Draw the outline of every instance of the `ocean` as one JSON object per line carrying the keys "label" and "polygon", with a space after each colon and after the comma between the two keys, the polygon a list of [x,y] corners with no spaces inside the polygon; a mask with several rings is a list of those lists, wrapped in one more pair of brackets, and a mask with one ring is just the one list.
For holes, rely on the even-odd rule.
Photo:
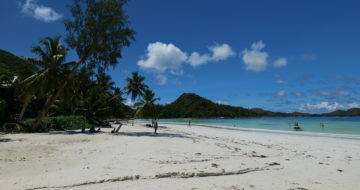
{"label": "ocean", "polygon": [[[188,124],[190,120],[192,124],[196,124],[216,126],[222,126],[238,128],[249,129],[260,129],[271,130],[290,131],[294,131],[292,127],[296,121],[302,127],[302,131],[307,132],[320,133],[341,134],[345,134],[360,135],[360,117],[270,117],[266,118],[252,118],[212,119],[185,118],[169,119],[159,119],[159,123],[177,123]],[[320,123],[324,123],[324,128],[320,127]],[[140,121],[149,121],[147,120],[137,120]]]}

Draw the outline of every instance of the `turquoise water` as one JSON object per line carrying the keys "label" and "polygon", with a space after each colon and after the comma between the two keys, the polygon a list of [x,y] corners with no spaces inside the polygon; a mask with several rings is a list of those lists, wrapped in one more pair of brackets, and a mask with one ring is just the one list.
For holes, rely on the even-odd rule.
{"label": "turquoise water", "polygon": [[[159,122],[177,123],[181,123],[188,124],[189,120],[191,120],[192,125],[193,124],[218,125],[223,126],[241,128],[246,128],[263,129],[272,130],[293,131],[293,129],[289,126],[293,126],[294,122],[298,122],[302,128],[304,132],[328,133],[335,134],[351,134],[360,135],[360,117],[272,117],[270,118],[247,118],[225,119],[191,119],[186,118],[174,119],[160,119]],[[324,123],[326,127],[322,128],[320,127],[320,123]],[[139,121],[145,121],[144,119]]]}

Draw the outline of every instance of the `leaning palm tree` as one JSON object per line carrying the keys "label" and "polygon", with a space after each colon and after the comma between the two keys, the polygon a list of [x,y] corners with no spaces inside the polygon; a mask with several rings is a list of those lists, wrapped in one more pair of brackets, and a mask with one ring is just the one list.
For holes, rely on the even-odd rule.
{"label": "leaning palm tree", "polygon": [[131,100],[134,101],[138,98],[138,97],[143,95],[145,90],[148,89],[148,86],[144,83],[145,77],[141,76],[138,72],[132,72],[132,78],[126,78],[127,84],[124,88],[125,91],[127,95],[131,94]]}
{"label": "leaning palm tree", "polygon": [[46,97],[46,101],[50,100],[52,94],[56,91],[62,80],[70,69],[73,63],[73,62],[68,63],[64,64],[67,52],[70,50],[61,44],[61,37],[60,36],[53,38],[47,37],[39,41],[40,45],[32,48],[31,51],[35,54],[39,56],[39,58],[24,58],[29,62],[37,66],[40,70],[27,78],[22,82],[21,87],[23,92],[20,96],[24,103],[19,119],[21,120],[25,112],[26,108],[29,104],[33,98]]}
{"label": "leaning palm tree", "polygon": [[161,99],[159,98],[155,98],[155,94],[152,90],[148,89],[146,89],[142,97],[144,98],[134,105],[139,108],[136,113],[135,116],[139,118],[156,119],[157,119],[159,114],[158,113],[155,103],[157,101]]}

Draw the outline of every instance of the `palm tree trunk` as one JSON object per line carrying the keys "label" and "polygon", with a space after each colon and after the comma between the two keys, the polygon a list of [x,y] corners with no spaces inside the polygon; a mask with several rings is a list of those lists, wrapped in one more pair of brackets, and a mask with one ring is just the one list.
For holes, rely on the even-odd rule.
{"label": "palm tree trunk", "polygon": [[32,97],[31,98],[25,101],[24,105],[23,105],[19,116],[18,121],[19,123],[21,121],[24,115],[27,108],[31,101]]}
{"label": "palm tree trunk", "polygon": [[35,122],[32,129],[33,131],[37,131],[38,128],[41,122],[48,112],[50,108],[56,100],[60,95],[64,89],[67,85],[70,79],[74,76],[75,76],[76,72],[81,64],[85,61],[87,56],[83,56],[75,65],[66,79],[63,83],[51,97],[48,102],[47,100],[41,111],[39,112]]}

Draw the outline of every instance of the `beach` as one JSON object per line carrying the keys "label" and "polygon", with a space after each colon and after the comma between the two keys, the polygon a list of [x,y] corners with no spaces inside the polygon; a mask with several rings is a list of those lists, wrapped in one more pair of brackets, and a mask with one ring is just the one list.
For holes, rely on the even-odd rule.
{"label": "beach", "polygon": [[302,135],[291,133],[281,133],[261,131],[249,131],[191,125],[159,123],[158,134],[154,134],[152,128],[147,127],[142,123],[135,123],[135,125],[125,124],[116,135],[111,133],[112,128],[103,128],[101,133],[83,134],[77,131],[23,134],[12,134],[0,135],[0,181],[2,190],[67,189],[83,190],[100,189],[104,190],[117,189],[136,189],[140,190],[157,189],[227,189],[231,190],[242,189],[284,189],[288,190],[339,189],[356,190],[360,189],[360,140],[356,138],[346,138],[316,135]]}

